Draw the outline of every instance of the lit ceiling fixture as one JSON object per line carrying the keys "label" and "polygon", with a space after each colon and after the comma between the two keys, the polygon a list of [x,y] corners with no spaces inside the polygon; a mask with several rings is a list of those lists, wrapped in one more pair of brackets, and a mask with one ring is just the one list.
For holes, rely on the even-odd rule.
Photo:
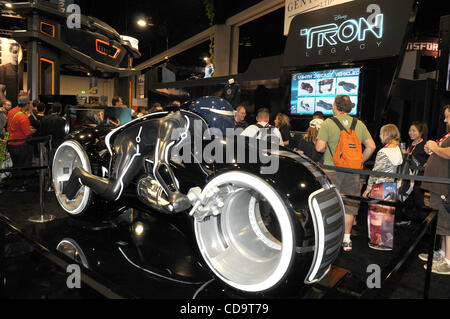
{"label": "lit ceiling fixture", "polygon": [[10,8],[12,8],[12,4],[7,2],[3,5],[5,5],[5,7]]}
{"label": "lit ceiling fixture", "polygon": [[142,17],[137,20],[137,25],[140,27],[144,28],[148,26],[153,26],[153,23],[151,22],[151,18],[146,17]]}
{"label": "lit ceiling fixture", "polygon": [[142,27],[146,27],[147,26],[147,22],[143,19],[139,19],[137,22],[138,26]]}

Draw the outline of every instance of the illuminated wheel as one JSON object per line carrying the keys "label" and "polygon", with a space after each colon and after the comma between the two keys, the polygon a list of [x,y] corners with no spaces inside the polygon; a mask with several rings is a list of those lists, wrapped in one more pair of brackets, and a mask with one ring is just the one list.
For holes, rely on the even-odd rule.
{"label": "illuminated wheel", "polygon": [[254,175],[243,172],[230,172],[218,176],[209,183],[202,192],[203,197],[214,192],[214,196],[209,196],[204,206],[214,207],[215,213],[202,220],[196,219],[194,225],[197,242],[202,256],[215,275],[228,285],[243,292],[256,293],[267,291],[277,288],[287,277],[295,256],[295,231],[291,217],[291,213],[280,195],[272,186],[262,179]]}
{"label": "illuminated wheel", "polygon": [[79,143],[73,140],[69,140],[60,145],[54,156],[52,172],[54,188],[57,199],[63,209],[70,215],[75,217],[80,216],[85,212],[90,205],[93,198],[93,194],[90,188],[83,185],[74,199],[75,200],[69,200],[63,192],[64,183],[68,181],[73,171],[76,167],[80,167],[89,173],[91,173],[91,166],[87,154]]}

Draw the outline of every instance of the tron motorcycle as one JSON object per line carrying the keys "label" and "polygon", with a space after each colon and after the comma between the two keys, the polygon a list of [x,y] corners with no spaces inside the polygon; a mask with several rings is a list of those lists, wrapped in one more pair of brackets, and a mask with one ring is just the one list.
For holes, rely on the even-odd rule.
{"label": "tron motorcycle", "polygon": [[240,135],[233,131],[234,110],[226,100],[214,97],[204,97],[184,104],[179,108],[150,114],[114,129],[98,126],[85,128],[71,133],[55,152],[52,171],[56,197],[62,208],[73,218],[106,218],[114,205],[145,206],[149,214],[182,217],[190,220],[198,251],[213,274],[231,288],[246,294],[255,295],[289,292],[314,283],[324,278],[340,252],[344,231],[345,218],[342,198],[323,171],[308,158],[253,138]]}

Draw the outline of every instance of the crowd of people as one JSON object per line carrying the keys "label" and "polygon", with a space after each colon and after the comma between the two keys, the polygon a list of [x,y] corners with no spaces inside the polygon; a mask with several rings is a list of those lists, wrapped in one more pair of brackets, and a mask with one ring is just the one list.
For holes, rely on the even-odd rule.
{"label": "crowd of people", "polygon": [[[332,182],[342,194],[370,198],[373,185],[398,181],[394,178],[371,176],[367,180],[362,182],[361,175],[332,169],[337,167],[363,169],[365,163],[371,159],[377,149],[375,141],[364,123],[360,120],[349,115],[353,106],[349,97],[345,95],[336,96],[333,106],[333,116],[327,119],[320,112],[315,113],[303,138],[295,145],[291,144],[289,118],[284,114],[276,114],[273,127],[270,123],[270,112],[266,109],[260,109],[256,116],[256,124],[249,126],[246,121],[246,109],[241,104],[236,110],[235,127],[243,129],[242,135],[260,138],[261,128],[270,128],[280,145],[307,156],[314,161],[330,169],[324,169]],[[376,153],[373,171],[387,173],[397,173],[449,178],[450,150],[450,133],[437,142],[428,140],[428,128],[427,123],[416,121],[410,125],[407,147],[402,142],[398,127],[391,123],[380,128],[379,136],[382,147]],[[425,193],[430,194],[430,207],[439,211],[437,233],[441,238],[441,248],[434,253],[432,273],[450,275],[450,220],[449,185],[445,184],[412,182],[408,180],[398,184],[398,192],[402,193],[409,219],[420,218],[425,202]],[[359,213],[360,201],[345,199],[345,234],[342,246],[344,251],[349,252],[353,250],[352,237],[352,229],[356,223],[356,217]],[[447,132],[450,132],[450,105],[445,107],[445,122],[447,126]],[[421,254],[419,258],[426,261],[429,255]],[[345,148],[343,140],[348,142],[349,147]]]}
{"label": "crowd of people", "polygon": [[[32,167],[35,160],[39,158],[37,143],[40,142],[37,138],[34,142],[32,138],[52,136],[51,145],[54,151],[63,140],[65,133],[63,129],[66,122],[62,116],[62,105],[57,102],[52,104],[50,108],[44,103],[37,100],[31,101],[26,93],[23,93],[18,95],[18,103],[16,107],[12,108],[12,103],[8,100],[1,101],[0,114],[0,135],[1,147],[6,148],[14,168],[28,168]],[[14,171],[12,177],[2,182],[2,186],[10,191],[19,192],[24,192],[28,190],[29,186],[28,180],[33,171]]]}
{"label": "crowd of people", "polygon": [[[308,157],[323,166],[325,171],[340,193],[355,196],[370,197],[374,185],[397,181],[393,177],[371,176],[366,180],[362,180],[360,174],[341,171],[333,168],[339,167],[355,169],[363,169],[365,163],[371,159],[377,149],[375,141],[363,121],[349,115],[354,107],[348,95],[338,95],[333,104],[333,116],[327,119],[319,112],[315,113],[307,128],[306,133],[298,143],[293,143],[291,136],[291,126],[289,117],[281,113],[276,115],[271,126],[271,112],[266,108],[259,109],[256,114],[256,123],[249,125],[246,120],[247,112],[245,105],[238,105],[235,114],[235,128],[240,128],[242,135],[260,139],[264,138]],[[428,128],[426,123],[417,121],[412,123],[409,130],[409,144],[403,145],[398,127],[391,123],[380,128],[379,136],[382,147],[376,153],[373,171],[387,173],[415,174],[431,177],[450,177],[450,104],[444,111],[448,134],[437,142],[428,140]],[[0,135],[2,139],[9,133],[8,151],[15,167],[31,167],[35,146],[25,141],[34,136],[53,136],[53,147],[57,147],[64,137],[57,129],[64,120],[61,114],[61,104],[54,103],[50,112],[46,111],[46,105],[38,101],[30,101],[26,93],[18,96],[18,106],[13,108],[11,102],[6,100],[1,102],[0,115]],[[441,248],[434,254],[432,271],[436,273],[450,275],[450,221],[449,186],[445,184],[406,181],[406,185],[399,185],[398,193],[402,195],[412,219],[421,212],[425,204],[425,193],[430,194],[430,206],[439,211],[437,234],[442,237]],[[353,250],[352,237],[352,230],[359,212],[360,201],[344,199],[345,215],[345,234],[342,245],[344,251],[349,252]],[[26,173],[17,172],[11,180],[13,190],[22,192],[28,190],[25,181]],[[140,109],[132,116],[136,118],[154,112],[164,110],[160,103],[154,103],[150,110]],[[120,107],[121,99],[115,99],[115,105]],[[421,254],[420,258],[425,261],[429,256]],[[178,102],[170,106],[180,106]],[[260,132],[266,132],[265,137]]]}

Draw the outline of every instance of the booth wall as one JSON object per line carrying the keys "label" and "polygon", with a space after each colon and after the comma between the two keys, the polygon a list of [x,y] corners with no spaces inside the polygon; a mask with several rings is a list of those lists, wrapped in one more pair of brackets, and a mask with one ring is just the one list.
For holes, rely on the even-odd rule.
{"label": "booth wall", "polygon": [[[83,77],[75,76],[61,75],[60,80],[60,95],[77,95],[89,97],[89,96],[93,96],[97,97],[106,96],[108,97],[108,104],[111,104],[112,99],[114,96],[114,83],[112,79],[98,79],[98,87],[97,94],[93,94],[89,93],[89,84],[90,82],[89,77]],[[27,81],[27,74],[28,73],[24,72],[24,79],[23,88],[26,92],[28,90]],[[82,90],[86,92],[86,94],[82,94]]]}

